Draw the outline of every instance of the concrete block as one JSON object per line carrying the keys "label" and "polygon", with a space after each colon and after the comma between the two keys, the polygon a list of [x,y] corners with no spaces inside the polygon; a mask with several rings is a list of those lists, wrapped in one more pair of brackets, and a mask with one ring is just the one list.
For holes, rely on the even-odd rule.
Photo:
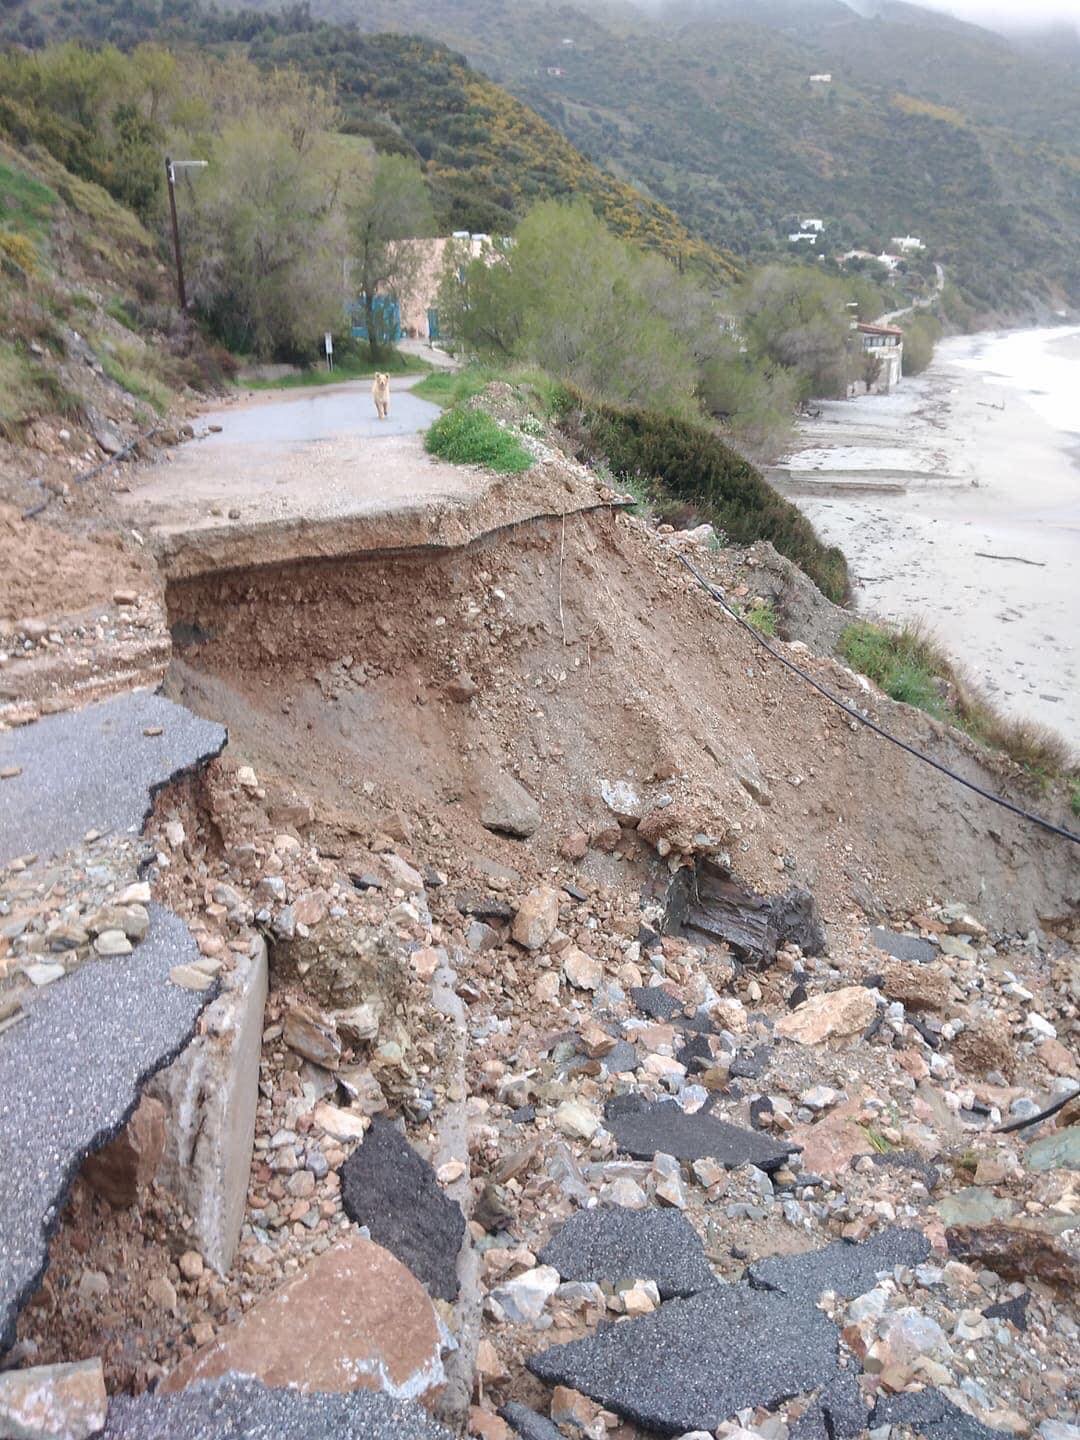
{"label": "concrete block", "polygon": [[259,938],[250,957],[239,957],[221,995],[206,1009],[200,1031],[175,1062],[153,1079],[148,1092],[164,1103],[167,1113],[165,1154],[158,1172],[159,1181],[187,1208],[195,1223],[194,1236],[205,1259],[220,1275],[229,1271],[239,1239],[249,1179],[254,1137],[264,1012],[269,983],[266,944]]}

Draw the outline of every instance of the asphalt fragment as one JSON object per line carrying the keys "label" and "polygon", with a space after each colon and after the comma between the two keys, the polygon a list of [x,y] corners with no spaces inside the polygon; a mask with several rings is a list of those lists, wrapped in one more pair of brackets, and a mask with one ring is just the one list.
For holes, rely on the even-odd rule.
{"label": "asphalt fragment", "polygon": [[927,1440],[1007,1440],[1011,1433],[989,1427],[960,1409],[938,1390],[932,1388],[879,1398],[869,1420],[871,1429],[887,1424],[908,1426],[925,1436]]}
{"label": "asphalt fragment", "polygon": [[183,707],[149,691],[131,691],[79,710],[44,717],[33,725],[0,733],[0,766],[21,766],[21,774],[0,787],[0,864],[27,853],[58,855],[82,840],[87,832],[140,832],[157,791],[191,769],[222,752],[228,735],[223,726],[199,718]]}
{"label": "asphalt fragment", "polygon": [[515,1400],[498,1409],[499,1416],[524,1440],[565,1440],[564,1435],[550,1420]]}
{"label": "asphalt fragment", "polygon": [[619,1096],[605,1108],[605,1122],[621,1150],[635,1158],[650,1159],[658,1152],[670,1154],[681,1161],[712,1157],[728,1169],[749,1164],[768,1172],[778,1169],[798,1147],[774,1140],[768,1136],[722,1121],[703,1111],[688,1115],[676,1103],[667,1101],[649,1102],[638,1096]]}
{"label": "asphalt fragment", "polygon": [[604,1206],[575,1212],[539,1253],[539,1263],[552,1266],[565,1280],[618,1282],[623,1280],[646,1279],[655,1281],[662,1299],[689,1296],[717,1283],[709,1266],[698,1233],[680,1211],[669,1209],[630,1210],[616,1206]]}
{"label": "asphalt fragment", "polygon": [[756,1290],[742,1284],[714,1286],[689,1299],[668,1301],[653,1314],[638,1320],[602,1326],[590,1337],[540,1352],[527,1361],[530,1372],[547,1383],[565,1385],[584,1393],[635,1424],[668,1436],[696,1430],[711,1431],[744,1407],[763,1406],[770,1409],[794,1395],[817,1388],[837,1370],[838,1337],[836,1328],[819,1309],[775,1292]]}
{"label": "asphalt fragment", "polygon": [[345,1213],[356,1223],[367,1227],[373,1240],[396,1256],[436,1298],[453,1302],[459,1291],[457,1264],[465,1229],[465,1218],[459,1204],[444,1193],[432,1169],[391,1122],[376,1116],[367,1134],[342,1167],[342,1200]]}
{"label": "asphalt fragment", "polygon": [[912,1266],[922,1263],[930,1253],[930,1243],[921,1230],[888,1227],[860,1243],[838,1240],[820,1249],[793,1255],[773,1256],[754,1262],[748,1269],[747,1277],[753,1287],[779,1292],[812,1306],[823,1291],[830,1290],[847,1299],[853,1299],[873,1287],[879,1274],[899,1266]]}
{"label": "asphalt fragment", "polygon": [[925,963],[936,959],[939,953],[936,947],[930,942],[917,936],[902,934],[883,927],[875,927],[871,933],[872,942],[877,948],[902,961]]}
{"label": "asphalt fragment", "polygon": [[197,1382],[175,1394],[145,1393],[137,1397],[119,1395],[112,1398],[101,1440],[213,1440],[347,1440],[452,1440],[451,1432],[433,1420],[421,1404],[362,1388],[347,1394],[306,1393],[290,1388],[269,1388],[252,1378],[231,1374],[214,1381]]}
{"label": "asphalt fragment", "polygon": [[217,987],[197,993],[168,982],[173,966],[193,964],[201,956],[185,924],[169,911],[151,903],[149,930],[132,954],[120,960],[88,961],[58,983],[30,996],[24,1021],[0,1040],[0,1153],[6,1157],[4,1183],[0,1190],[0,1351],[13,1342],[15,1321],[21,1307],[36,1288],[46,1264],[48,1240],[58,1224],[62,1202],[85,1157],[115,1137],[133,1112],[145,1081],[177,1055],[190,1039],[200,1012]]}

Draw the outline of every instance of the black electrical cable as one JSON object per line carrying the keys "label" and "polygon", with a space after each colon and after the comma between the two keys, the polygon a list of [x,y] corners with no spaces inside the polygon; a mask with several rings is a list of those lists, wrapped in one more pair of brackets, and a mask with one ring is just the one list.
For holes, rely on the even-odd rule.
{"label": "black electrical cable", "polygon": [[841,699],[772,646],[764,635],[737,613],[726,601],[721,590],[710,582],[681,551],[676,551],[677,557],[717,604],[740,625],[779,662],[806,682],[832,703],[855,720],[922,762],[995,804],[1061,838],[1080,844],[1080,835],[1043,817],[1026,810],[1003,797],[976,784],[892,734]]}

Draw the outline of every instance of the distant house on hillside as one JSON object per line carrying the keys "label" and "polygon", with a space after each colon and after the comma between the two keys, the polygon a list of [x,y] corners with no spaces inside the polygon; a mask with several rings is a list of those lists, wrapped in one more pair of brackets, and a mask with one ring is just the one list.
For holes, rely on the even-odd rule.
{"label": "distant house on hillside", "polygon": [[788,238],[789,242],[795,244],[802,242],[807,242],[812,246],[816,245],[817,237],[817,233],[812,231],[798,231],[789,233]]}
{"label": "distant house on hillside", "polygon": [[903,332],[899,327],[857,321],[853,327],[861,340],[862,366],[860,378],[849,385],[849,395],[870,394],[889,394],[899,383],[902,374]]}
{"label": "distant house on hillside", "polygon": [[800,231],[807,232],[821,233],[825,227],[825,223],[823,219],[819,218],[806,218],[799,221]]}
{"label": "distant house on hillside", "polygon": [[[377,296],[377,305],[388,322],[389,340],[395,341],[403,338],[433,340],[439,339],[438,296],[450,255],[461,268],[470,261],[488,254],[494,256],[500,253],[491,236],[460,231],[448,237],[422,238],[405,242],[417,252],[418,260],[414,280],[408,291],[392,296]],[[354,338],[367,339],[363,323],[362,303],[352,308]]]}
{"label": "distant house on hillside", "polygon": [[814,73],[809,76],[809,82],[813,85],[828,86],[832,81],[832,76],[830,72],[824,72],[822,73]]}
{"label": "distant house on hillside", "polygon": [[906,253],[922,251],[926,247],[919,237],[907,235],[900,237],[892,237],[889,242],[897,249]]}
{"label": "distant house on hillside", "polygon": [[565,72],[564,68],[557,66],[548,66],[546,69],[546,73],[549,77],[556,78],[561,78],[565,76]]}

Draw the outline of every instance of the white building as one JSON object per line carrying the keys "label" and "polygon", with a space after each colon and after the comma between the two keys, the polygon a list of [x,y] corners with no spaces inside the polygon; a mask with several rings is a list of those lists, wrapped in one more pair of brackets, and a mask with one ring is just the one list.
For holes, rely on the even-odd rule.
{"label": "white building", "polygon": [[825,227],[825,222],[819,218],[800,219],[800,230],[804,232],[810,232],[821,233]]}
{"label": "white building", "polygon": [[850,384],[848,393],[852,396],[865,393],[888,394],[899,384],[902,371],[903,331],[895,326],[856,322],[853,327],[859,334],[866,368],[862,377]]}
{"label": "white building", "polygon": [[817,232],[812,232],[798,231],[800,232],[789,233],[788,238],[791,243],[807,242],[812,246],[816,245],[817,236]]}
{"label": "white building", "polygon": [[902,237],[892,237],[890,242],[895,248],[905,252],[916,252],[925,249],[925,246],[919,237],[907,235]]}
{"label": "white building", "polygon": [[832,83],[832,76],[830,72],[823,73],[817,73],[809,75],[809,80],[811,84],[822,85],[827,85]]}

